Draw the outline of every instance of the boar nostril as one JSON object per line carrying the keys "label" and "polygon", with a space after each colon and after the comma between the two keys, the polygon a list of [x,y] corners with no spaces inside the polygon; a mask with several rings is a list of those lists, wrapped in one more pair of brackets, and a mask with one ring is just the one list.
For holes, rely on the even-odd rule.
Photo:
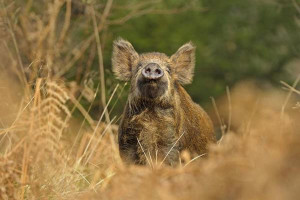
{"label": "boar nostril", "polygon": [[161,70],[160,69],[156,69],[155,71],[159,76],[161,74]]}

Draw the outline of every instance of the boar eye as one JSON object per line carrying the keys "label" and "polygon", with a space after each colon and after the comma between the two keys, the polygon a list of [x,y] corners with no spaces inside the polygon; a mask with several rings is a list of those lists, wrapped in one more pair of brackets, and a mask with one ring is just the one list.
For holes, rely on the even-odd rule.
{"label": "boar eye", "polygon": [[170,74],[171,73],[171,69],[170,66],[167,66],[166,71]]}
{"label": "boar eye", "polygon": [[142,63],[138,63],[136,67],[137,71],[138,70],[142,67]]}

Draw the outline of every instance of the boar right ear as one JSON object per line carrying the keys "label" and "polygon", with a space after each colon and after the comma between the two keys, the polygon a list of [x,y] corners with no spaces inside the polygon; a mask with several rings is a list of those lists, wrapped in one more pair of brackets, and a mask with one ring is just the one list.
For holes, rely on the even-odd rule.
{"label": "boar right ear", "polygon": [[182,84],[188,84],[192,82],[195,64],[195,46],[190,42],[177,49],[179,50],[176,53],[170,57],[171,61],[175,68],[176,79]]}
{"label": "boar right ear", "polygon": [[132,75],[132,69],[133,65],[137,62],[139,56],[137,52],[135,51],[133,47],[128,41],[124,40],[121,37],[113,42],[112,64],[112,69],[117,78],[124,81],[129,81]]}

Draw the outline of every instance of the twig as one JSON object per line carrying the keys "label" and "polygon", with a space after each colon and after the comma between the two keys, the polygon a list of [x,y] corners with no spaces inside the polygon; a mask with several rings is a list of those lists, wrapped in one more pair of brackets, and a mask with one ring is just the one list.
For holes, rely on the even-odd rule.
{"label": "twig", "polygon": [[[105,79],[104,68],[102,51],[101,46],[99,34],[98,27],[97,25],[95,11],[93,7],[91,7],[92,15],[94,30],[95,37],[97,46],[98,58],[100,75],[100,79],[101,95],[101,99],[102,107],[105,108],[106,106],[106,101]],[[106,122],[109,123],[110,123],[109,115],[107,110],[106,109],[105,114]],[[101,20],[103,18],[102,16]]]}
{"label": "twig", "polygon": [[98,29],[99,31],[99,29],[102,30],[105,24],[109,14],[110,13],[113,2],[113,0],[108,0],[105,6],[104,11],[101,17],[100,23]]}
{"label": "twig", "polygon": [[300,7],[296,1],[294,0],[292,0],[295,7],[298,12],[300,13]]}
{"label": "twig", "polygon": [[[285,108],[286,107],[289,100],[293,92],[293,91],[291,88],[287,96],[281,109],[281,119],[282,119],[284,114]],[[300,80],[300,73],[297,78],[294,83],[293,82],[292,88],[295,88]]]}
{"label": "twig", "polygon": [[211,97],[211,98],[215,112],[217,116],[220,126],[222,135],[220,141],[219,139],[219,143],[221,142],[223,137],[225,134],[225,127],[226,127],[222,121],[220,115],[215,101],[213,97]]}
{"label": "twig", "polygon": [[86,110],[84,108],[76,99],[73,95],[69,95],[70,97],[70,99],[72,102],[77,108],[88,122],[91,125],[89,126],[93,126],[94,125],[94,121],[90,116]]}
{"label": "twig", "polygon": [[181,8],[169,9],[156,9],[152,7],[147,6],[146,8],[140,9],[140,7],[134,9],[128,14],[118,19],[112,20],[107,22],[107,24],[112,25],[119,25],[124,23],[130,20],[130,19],[138,17],[143,15],[150,14],[165,15],[169,15],[174,14],[181,13],[190,9],[191,8],[190,6],[186,6]]}
{"label": "twig", "polygon": [[78,47],[76,47],[71,51],[70,55],[65,56],[67,57],[71,57],[71,55],[73,55],[75,56],[68,61],[67,60],[65,67],[63,68],[55,74],[55,77],[58,78],[64,75],[68,70],[72,68],[77,61],[83,56],[86,50],[87,50],[94,38],[94,34],[92,35],[84,41],[79,44]]}
{"label": "twig", "polygon": [[191,163],[197,159],[206,155],[208,154],[206,153],[204,153],[200,155],[195,157],[192,159],[187,163],[182,167],[184,168]]}
{"label": "twig", "polygon": [[232,112],[231,97],[229,88],[227,85],[226,90],[228,102],[228,107],[229,111],[228,116],[228,125],[227,132],[230,132],[231,124],[232,116]]}
{"label": "twig", "polygon": [[105,108],[104,109],[104,110],[101,115],[95,128],[93,132],[92,136],[89,141],[86,147],[84,152],[81,157],[82,158],[86,153],[90,145],[90,144],[94,137],[98,128],[99,128],[100,122],[101,122],[105,112],[113,97],[116,91],[119,86],[119,83],[115,88]]}
{"label": "twig", "polygon": [[100,137],[97,142],[94,146],[94,147],[91,152],[89,156],[84,164],[85,166],[91,158],[95,151],[97,147],[101,141],[103,137],[107,131],[108,130],[110,129],[112,123],[115,119],[115,117],[109,122],[111,123],[107,124]]}
{"label": "twig", "polygon": [[65,37],[70,25],[71,15],[71,0],[65,0],[66,2],[66,11],[64,23],[60,36],[58,42],[58,48],[60,48],[63,44]]}
{"label": "twig", "polygon": [[127,84],[127,82],[125,82],[119,94],[116,99],[116,100],[113,105],[112,105],[110,110],[109,113],[110,114],[112,112],[120,98],[123,92],[125,87]]}
{"label": "twig", "polygon": [[113,20],[106,22],[110,25],[118,25],[123,24],[133,18],[134,18],[147,14],[151,13],[153,10],[153,8],[147,8],[147,9],[136,11],[137,10],[132,11],[127,15],[121,18]]}
{"label": "twig", "polygon": [[116,174],[114,173],[113,173],[109,175],[103,179],[102,179],[92,187],[96,189],[97,186],[101,184],[101,183],[105,181],[105,179],[107,179],[112,177]]}
{"label": "twig", "polygon": [[300,91],[289,85],[285,82],[281,81],[279,82],[285,86],[287,87],[283,89],[292,90],[292,92],[296,93],[296,94],[300,95]]}
{"label": "twig", "polygon": [[4,0],[1,1],[2,7],[3,11],[4,9],[4,14],[8,25],[10,34],[12,38],[14,46],[16,52],[17,58],[20,68],[22,75],[20,75],[21,80],[23,83],[25,87],[27,94],[29,94],[29,90],[27,82],[25,73],[22,59],[20,53],[18,45],[13,29],[12,25],[8,16],[7,11],[5,7]]}
{"label": "twig", "polygon": [[[75,144],[77,141],[80,133],[86,120],[86,119],[85,117],[82,121],[82,122],[78,131],[76,135],[76,137],[74,141],[72,146],[68,155],[68,159],[69,158],[71,154],[73,149],[75,146]],[[85,112],[89,113],[89,112],[92,107],[94,100],[95,102],[96,95],[95,95],[87,111]],[[95,94],[97,94],[99,87],[99,83],[95,92]],[[78,155],[78,152],[77,153]]]}
{"label": "twig", "polygon": [[162,2],[162,0],[150,0],[146,1],[138,2],[133,2],[133,4],[127,5],[115,5],[112,7],[113,9],[130,10],[137,10],[143,8],[148,7],[152,5],[157,4]]}
{"label": "twig", "polygon": [[159,166],[161,166],[167,157],[170,153],[177,143],[185,133],[184,131],[181,135],[175,142],[166,155],[162,161]]}
{"label": "twig", "polygon": [[[90,187],[91,184],[84,175],[75,169],[73,170],[78,173],[88,184]],[[93,188],[93,189],[95,192],[97,191]]]}
{"label": "twig", "polygon": [[149,150],[148,149],[149,158],[151,162],[151,166],[153,166],[153,162],[151,154]]}
{"label": "twig", "polygon": [[142,150],[142,151],[144,154],[148,163],[152,168],[153,166],[151,164],[151,163],[148,158],[140,142],[138,138],[137,139],[138,143]]}

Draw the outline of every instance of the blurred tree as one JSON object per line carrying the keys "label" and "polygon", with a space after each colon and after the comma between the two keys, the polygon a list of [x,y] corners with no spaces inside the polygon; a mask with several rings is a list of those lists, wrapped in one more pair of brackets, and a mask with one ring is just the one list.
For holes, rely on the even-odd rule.
{"label": "blurred tree", "polygon": [[[18,0],[12,4],[17,10],[10,15],[12,19],[18,27],[16,33],[25,66],[31,65],[33,77],[38,76],[41,66],[47,66],[56,76],[76,82],[82,93],[88,85],[95,92],[99,85],[100,76],[93,73],[101,71],[101,54],[103,58],[106,86],[106,102],[117,82],[111,72],[111,53],[113,40],[120,36],[130,41],[138,52],[157,51],[172,55],[183,44],[189,41],[194,42],[197,47],[195,76],[192,85],[185,86],[194,100],[203,104],[210,102],[209,96],[217,97],[224,93],[226,86],[231,86],[240,80],[249,79],[263,80],[276,84],[281,80],[289,82],[291,75],[286,66],[294,62],[299,56],[299,48],[300,39],[298,21],[299,13],[295,4],[296,0],[196,0],[108,0],[104,1],[90,0],[69,0],[61,1],[57,0],[25,1]],[[116,106],[114,114],[119,114],[125,102],[126,92],[121,93],[121,87],[117,92],[121,103]],[[94,105],[95,113],[99,113],[99,108],[103,111],[103,106],[98,99],[102,95],[98,95]],[[82,104],[86,106],[90,105],[93,95],[82,99]],[[94,29],[96,24],[99,30]],[[100,35],[98,39],[94,35]],[[15,16],[20,16],[17,20]]]}
{"label": "blurred tree", "polygon": [[170,55],[175,52],[179,46],[190,40],[195,43],[197,47],[196,68],[194,82],[187,89],[195,100],[204,103],[210,101],[209,96],[216,97],[224,93],[227,85],[231,86],[238,81],[251,78],[260,80],[269,81],[276,84],[281,80],[289,81],[289,75],[285,68],[288,63],[299,57],[299,45],[300,41],[299,28],[296,23],[295,16],[299,15],[296,10],[291,1],[287,0],[269,1],[247,0],[243,1],[237,0],[224,1],[220,0],[202,0],[195,3],[197,7],[202,9],[192,10],[174,15],[149,15],[133,19],[123,26],[117,27],[111,30],[113,34],[112,37],[122,36],[132,42],[137,50],[142,52],[151,51],[157,51],[164,52]]}

